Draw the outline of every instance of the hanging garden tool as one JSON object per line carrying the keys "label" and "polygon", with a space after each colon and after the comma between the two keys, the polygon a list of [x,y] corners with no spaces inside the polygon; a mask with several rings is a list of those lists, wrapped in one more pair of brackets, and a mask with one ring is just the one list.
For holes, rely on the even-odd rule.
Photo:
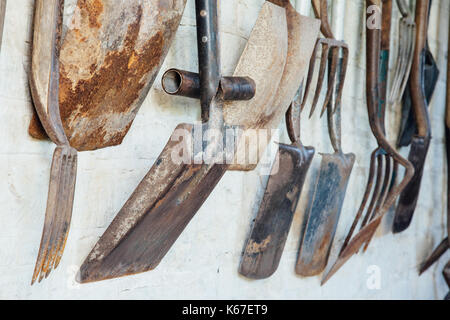
{"label": "hanging garden tool", "polygon": [[[410,79],[409,79],[403,96],[402,115],[400,127],[400,131],[397,143],[397,148],[410,146],[413,137],[417,132],[417,127],[412,106],[412,99],[410,87]],[[429,48],[428,41],[427,37],[423,63],[423,84],[427,108],[430,103],[438,81],[440,71],[439,70],[436,62]],[[431,7],[432,0],[430,1],[430,9]],[[428,18],[430,13],[429,9]]]}
{"label": "hanging garden tool", "polygon": [[[400,193],[411,179],[414,173],[414,168],[411,163],[399,155],[386,139],[384,122],[386,94],[385,85],[381,84],[386,81],[388,66],[389,41],[391,11],[392,7],[390,1],[383,1],[383,9],[380,13],[381,0],[366,0],[367,9],[366,42],[367,78],[367,103],[370,126],[379,146],[372,154],[368,182],[361,206],[356,216],[350,231],[345,240],[337,260],[322,280],[322,284],[329,280],[354,254],[358,253],[363,245],[368,246],[379,226],[385,214],[393,204]],[[391,166],[395,169],[402,165],[405,169],[405,176],[400,183],[389,188],[391,184],[392,174]],[[366,207],[371,193],[372,197],[361,226],[361,230],[354,236],[352,236]],[[381,13],[383,24],[383,37],[381,37],[382,31],[369,23],[378,18]],[[382,61],[381,68],[381,79],[380,76],[380,60]],[[373,188],[375,176],[376,178],[375,188]],[[381,47],[384,52],[381,56]],[[419,0],[419,5],[424,0]]]}
{"label": "hanging garden tool", "polygon": [[[50,271],[59,265],[70,226],[75,186],[77,155],[76,150],[90,150],[120,143],[128,130],[135,115],[153,82],[164,59],[179,23],[185,6],[185,0],[143,1],[132,0],[118,4],[113,0],[93,1],[78,1],[75,12],[62,41],[62,16],[64,0],[41,1],[36,2],[31,76],[30,83],[35,108],[46,134],[58,146],[54,154],[43,234],[32,283],[49,275]],[[30,132],[39,131],[40,123],[35,121],[30,127]]]}
{"label": "hanging garden tool", "polygon": [[[142,181],[95,246],[80,268],[79,278],[80,282],[91,282],[144,272],[155,268],[163,258],[215,187],[229,166],[216,161],[195,163],[178,163],[171,157],[179,148],[179,139],[180,131],[187,132],[187,139],[182,138],[184,144],[191,145],[188,140],[195,128],[193,124],[180,124],[152,168]],[[224,79],[220,73],[220,60],[217,6],[217,0],[196,0],[197,34],[200,74],[179,70],[168,70],[161,81],[167,93],[200,98],[202,111],[203,132],[213,129],[223,134],[226,108],[230,107],[224,100],[245,100],[245,109],[237,109],[234,114],[238,120],[244,118],[244,113],[251,113],[257,120],[266,112],[274,112],[272,103],[281,78],[279,70],[283,70],[286,61],[287,47],[287,30],[285,9],[265,2],[233,77]],[[220,152],[214,142],[211,150]],[[229,125],[241,125],[238,121]],[[239,102],[227,102],[232,105]]]}
{"label": "hanging garden tool", "polygon": [[0,48],[1,50],[3,32],[5,16],[6,6],[7,1],[5,0],[0,0]]}
{"label": "hanging garden tool", "polygon": [[53,0],[47,1],[37,0],[35,4],[34,31],[30,83],[31,91],[35,107],[46,133],[57,146],[53,156],[51,171],[46,214],[43,233],[37,261],[32,279],[32,285],[36,280],[40,281],[48,276],[52,269],[58,266],[63,252],[70,224],[75,187],[77,160],[77,151],[70,146],[63,129],[60,117],[58,100],[59,80],[59,59],[63,6],[63,0]]}
{"label": "hanging garden tool", "polygon": [[[333,62],[328,66],[329,70],[328,83],[326,95],[321,112],[321,117],[329,106],[329,104],[334,102],[334,104],[331,108],[334,114],[342,99],[343,89],[347,70],[348,58],[348,46],[343,42],[335,40],[332,35],[331,29],[328,24],[324,27],[323,21],[328,22],[328,13],[326,12],[321,16],[321,6],[323,5],[327,7],[322,0],[312,0],[313,8],[316,17],[322,17],[322,23],[321,30],[327,38],[318,38],[310,63],[301,108],[303,110],[307,103],[312,84],[315,69],[316,57],[320,48],[322,48],[318,79],[316,86],[310,113],[310,118],[313,115],[320,97],[325,77],[325,73],[327,68],[327,63],[329,59],[330,52],[334,54],[334,59],[329,60]],[[333,102],[332,97],[334,93],[339,59],[339,49],[342,49],[343,55],[342,68],[341,68],[338,82],[339,84],[337,88],[336,97]],[[331,37],[326,36],[331,34]]]}
{"label": "hanging garden tool", "polygon": [[292,103],[286,114],[286,122],[289,136],[292,142],[291,146],[279,142],[279,150],[275,159],[262,202],[244,251],[239,270],[240,274],[253,279],[261,279],[269,277],[275,272],[279,264],[295,211],[307,173],[315,152],[313,147],[304,147],[300,140],[300,105],[296,99],[293,103],[296,92],[302,81],[301,75],[305,73],[320,27],[320,21],[300,15],[292,6],[288,0],[273,0],[272,2],[285,8],[288,28],[288,51],[286,64],[276,97],[273,105],[278,109],[284,110]]}
{"label": "hanging garden tool", "polygon": [[396,3],[402,16],[399,22],[398,37],[398,52],[395,58],[396,64],[394,68],[394,75],[391,82],[391,87],[389,97],[389,103],[394,104],[400,102],[402,98],[407,85],[411,69],[414,50],[415,46],[416,30],[416,24],[409,10],[405,0],[397,0]]}
{"label": "hanging garden tool", "polygon": [[424,90],[424,63],[426,51],[426,44],[429,12],[430,8],[430,0],[422,0],[417,2],[416,7],[416,23],[417,27],[416,44],[412,69],[410,77],[410,90],[417,129],[417,133],[413,136],[408,160],[412,163],[415,169],[415,174],[409,183],[400,195],[399,202],[396,209],[393,227],[393,232],[398,233],[407,229],[411,222],[417,203],[419,195],[424,167],[431,139],[431,129],[426,98]]}
{"label": "hanging garden tool", "polygon": [[[426,260],[421,266],[419,272],[420,275],[430,268],[433,264],[439,260],[441,256],[449,250],[450,246],[450,199],[450,132],[450,59],[448,59],[447,64],[447,86],[446,101],[445,124],[445,137],[446,143],[447,165],[447,236],[438,246]],[[444,275],[450,288],[450,261],[444,269]],[[450,32],[449,34],[448,48],[450,53]]]}
{"label": "hanging garden tool", "polygon": [[[307,206],[308,212],[304,215],[307,220],[305,229],[300,240],[300,247],[296,267],[296,273],[305,277],[318,275],[325,269],[335,234],[350,177],[355,160],[355,154],[343,154],[341,146],[341,104],[335,106],[336,112],[333,116],[333,95],[331,95],[327,110],[328,128],[331,142],[334,150],[334,154],[322,154],[322,159],[319,174],[314,187],[314,191],[311,204]],[[321,29],[328,42],[335,42],[334,46],[328,54],[329,66],[329,81],[333,76],[334,69],[347,69],[349,49],[346,43],[335,39],[328,21],[327,9],[327,0],[313,1],[314,10],[322,22]],[[335,87],[342,88],[342,83],[337,83]],[[344,7],[346,3],[340,2]],[[341,81],[346,80],[342,76]]]}

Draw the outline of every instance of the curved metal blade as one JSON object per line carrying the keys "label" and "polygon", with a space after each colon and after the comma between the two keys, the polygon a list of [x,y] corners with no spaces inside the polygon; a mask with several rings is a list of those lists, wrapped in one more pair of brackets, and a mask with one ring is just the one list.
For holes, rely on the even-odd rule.
{"label": "curved metal blade", "polygon": [[437,261],[438,261],[443,254],[450,248],[449,238],[448,237],[444,239],[432,253],[425,261],[421,266],[419,270],[419,275],[423,274],[426,271]]}
{"label": "curved metal blade", "polygon": [[314,147],[304,147],[300,148],[290,145],[280,144],[279,149],[258,213],[244,251],[239,269],[239,273],[251,279],[262,279],[270,277],[277,269],[283,252],[286,241],[305,180],[308,171],[315,153]]}

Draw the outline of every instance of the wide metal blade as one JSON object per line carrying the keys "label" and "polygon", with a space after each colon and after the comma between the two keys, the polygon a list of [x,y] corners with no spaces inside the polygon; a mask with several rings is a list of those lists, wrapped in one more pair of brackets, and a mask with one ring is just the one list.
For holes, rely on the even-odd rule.
{"label": "wide metal blade", "polygon": [[74,196],[76,178],[77,162],[77,154],[75,149],[66,146],[56,148],[53,158],[47,204],[46,214],[39,252],[31,284],[33,284],[37,281],[41,281],[44,277],[48,277],[49,273],[58,266],[63,253],[70,226]]}
{"label": "wide metal blade", "polygon": [[299,253],[296,268],[297,274],[307,277],[320,274],[326,267],[330,251],[335,234],[346,192],[349,180],[355,160],[355,154],[350,154],[336,153],[334,154],[324,154],[322,160],[318,178],[313,196],[312,203],[309,207],[308,220],[303,237],[301,240]]}
{"label": "wide metal blade", "polygon": [[192,125],[181,124],[177,128],[164,149],[149,172],[144,178],[95,246],[80,268],[79,281],[83,283],[108,279],[147,271],[155,268],[168,251],[217,184],[227,169],[225,165],[200,165],[180,164],[173,160],[174,151],[181,147],[186,151],[185,147],[180,146],[179,135],[180,130],[192,131]]}
{"label": "wide metal blade", "polygon": [[270,277],[276,270],[279,264],[292,221],[308,170],[310,166],[315,153],[314,148],[310,147],[297,148],[296,146],[280,144],[278,153],[267,185],[266,190],[243,255],[239,269],[239,273],[249,278],[256,279],[262,279]]}
{"label": "wide metal blade", "polygon": [[411,223],[419,195],[422,178],[425,162],[429,147],[430,141],[429,139],[424,139],[420,137],[414,136],[412,140],[410,152],[408,160],[413,164],[415,171],[414,175],[406,187],[401,193],[395,215],[393,229],[393,233],[398,233],[407,229]]}

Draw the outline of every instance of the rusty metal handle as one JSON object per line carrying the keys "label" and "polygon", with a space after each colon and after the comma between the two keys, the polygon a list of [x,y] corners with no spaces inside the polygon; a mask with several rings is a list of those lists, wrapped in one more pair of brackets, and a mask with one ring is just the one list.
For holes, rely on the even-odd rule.
{"label": "rusty metal handle", "polygon": [[[200,99],[201,93],[200,77],[198,73],[191,72],[177,69],[168,69],[162,77],[162,87],[165,92],[170,95],[182,96],[196,99]],[[219,84],[223,97],[223,101],[247,101],[252,99],[256,92],[256,84],[250,77],[222,77]]]}
{"label": "rusty metal handle", "polygon": [[335,39],[329,22],[328,15],[328,9],[327,0],[311,0],[313,8],[316,18],[321,20],[321,31],[323,35],[327,38]]}
{"label": "rusty metal handle", "polygon": [[412,103],[418,130],[418,136],[426,139],[430,138],[431,134],[429,115],[428,115],[426,98],[424,90],[424,62],[426,49],[427,33],[428,19],[430,0],[418,0],[416,4],[416,23],[417,27],[416,40],[416,47],[414,52],[412,69],[411,71],[410,84]]}
{"label": "rusty metal handle", "polygon": [[298,90],[295,97],[286,113],[285,120],[286,118],[286,124],[288,135],[290,139],[293,144],[297,144],[298,146],[302,146],[301,141],[301,114],[302,110],[301,105],[301,98],[303,90],[303,82]]}

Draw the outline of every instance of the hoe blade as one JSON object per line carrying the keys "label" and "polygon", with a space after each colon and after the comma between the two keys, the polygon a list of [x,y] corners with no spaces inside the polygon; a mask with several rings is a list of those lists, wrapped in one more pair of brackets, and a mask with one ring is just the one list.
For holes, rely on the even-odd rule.
{"label": "hoe blade", "polygon": [[425,139],[415,136],[412,140],[411,148],[409,157],[409,161],[414,165],[415,172],[413,177],[401,194],[395,215],[393,230],[394,233],[398,233],[407,229],[411,222],[417,203],[419,195],[424,166],[430,143],[429,139]]}
{"label": "hoe blade", "polygon": [[239,269],[240,274],[252,279],[262,279],[270,277],[278,267],[292,221],[308,170],[310,166],[315,153],[314,147],[304,147],[300,148],[290,145],[280,144],[278,153],[273,167],[260,208],[247,243]]}
{"label": "hoe blade", "polygon": [[355,160],[355,154],[350,154],[336,153],[334,154],[324,154],[322,159],[321,166],[312,201],[312,205],[309,208],[308,220],[300,247],[296,268],[297,274],[307,277],[320,274],[326,267],[331,247],[335,234],[346,192],[349,180]]}

